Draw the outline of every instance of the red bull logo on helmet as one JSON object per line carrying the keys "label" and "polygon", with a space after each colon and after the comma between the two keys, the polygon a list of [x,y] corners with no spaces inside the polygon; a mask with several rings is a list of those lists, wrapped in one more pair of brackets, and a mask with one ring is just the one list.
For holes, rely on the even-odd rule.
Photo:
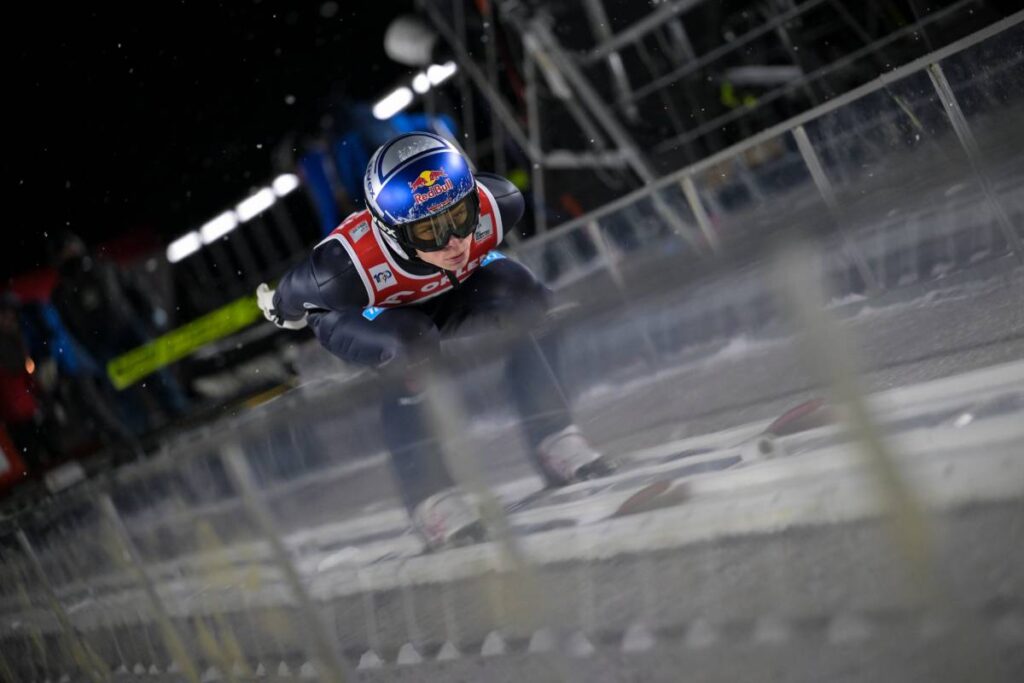
{"label": "red bull logo on helmet", "polygon": [[424,170],[412,181],[408,184],[413,193],[414,204],[420,204],[455,189],[445,170],[442,168],[437,170]]}

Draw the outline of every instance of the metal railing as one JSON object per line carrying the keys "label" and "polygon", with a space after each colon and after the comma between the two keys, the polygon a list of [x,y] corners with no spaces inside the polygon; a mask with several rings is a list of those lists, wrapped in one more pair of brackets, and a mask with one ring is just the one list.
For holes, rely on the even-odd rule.
{"label": "metal railing", "polygon": [[[990,139],[1010,134],[1008,126],[996,130],[986,127],[985,117],[1024,106],[1015,78],[1020,74],[1021,58],[1011,47],[1021,40],[1022,12],[882,76],[873,81],[698,162],[664,176],[581,217],[568,221],[521,245],[518,250],[533,264],[541,260],[536,254],[555,242],[566,241],[573,234],[580,240],[615,215],[642,205],[646,200],[679,192],[689,210],[681,219],[706,234],[709,247],[728,240],[730,235],[714,234],[708,224],[722,217],[715,190],[706,181],[725,164],[748,168],[744,157],[773,142],[804,168],[792,171],[803,185],[811,186],[821,203],[848,242],[848,254],[865,282],[877,284],[877,276],[867,265],[869,258],[845,225],[842,212],[850,206],[849,192],[837,197],[837,185],[860,191],[856,180],[872,172],[837,161],[822,162],[822,158],[831,159],[831,131],[826,129],[832,116],[866,103],[875,109],[857,120],[863,129],[879,128],[883,136],[904,126],[919,126],[922,115],[907,108],[911,105],[901,92],[913,78],[928,77],[929,89],[916,88],[917,106],[945,120],[943,129],[930,131],[933,144],[947,149],[946,159],[940,159],[957,182],[967,184],[982,197],[982,205],[990,211],[999,234],[998,238],[1019,262],[1024,258],[1021,243],[1018,193],[1015,189],[1016,174],[1022,173],[1018,158],[1008,151],[1017,142]],[[958,99],[963,96],[980,99],[967,80],[951,87],[943,69],[944,62],[972,59],[964,53],[1000,35],[1009,52],[1003,64],[985,66],[990,71],[1001,70],[1002,80],[987,85],[1007,92],[987,95],[996,98],[986,106],[977,106],[971,117],[965,116]],[[878,169],[899,158],[914,146],[900,144],[876,151],[871,168]],[[879,224],[894,206],[879,206],[875,219],[861,222]],[[905,169],[908,178],[935,172],[934,167]],[[888,109],[882,112],[871,98],[882,94],[889,98]],[[977,126],[988,139],[983,152],[975,136]],[[864,144],[849,138],[843,140],[850,150],[864,149]],[[607,256],[608,252],[593,245],[590,252]],[[667,224],[661,234],[673,235]],[[929,135],[929,131],[919,130],[912,135]],[[994,164],[1005,164],[994,175]],[[1004,147],[1001,159],[993,158]],[[978,120],[973,127],[969,118]]]}

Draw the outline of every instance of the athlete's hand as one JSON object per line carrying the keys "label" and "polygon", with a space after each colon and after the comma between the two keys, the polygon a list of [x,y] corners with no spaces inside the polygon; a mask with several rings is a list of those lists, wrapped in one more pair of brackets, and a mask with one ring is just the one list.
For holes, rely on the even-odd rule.
{"label": "athlete's hand", "polygon": [[295,330],[304,328],[307,324],[305,313],[302,318],[298,320],[285,320],[281,314],[275,309],[273,301],[275,290],[270,289],[266,283],[261,283],[256,290],[257,302],[266,319],[281,328]]}

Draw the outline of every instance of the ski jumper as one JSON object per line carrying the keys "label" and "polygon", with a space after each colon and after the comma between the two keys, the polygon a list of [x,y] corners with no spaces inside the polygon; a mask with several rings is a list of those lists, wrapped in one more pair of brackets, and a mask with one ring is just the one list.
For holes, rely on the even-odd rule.
{"label": "ski jumper", "polygon": [[553,334],[539,340],[527,333],[542,322],[550,306],[550,293],[524,266],[494,250],[523,214],[523,197],[506,179],[482,173],[477,175],[482,215],[474,233],[467,267],[449,274],[414,258],[376,229],[367,210],[352,215],[315,248],[309,259],[290,270],[278,284],[274,307],[290,320],[307,313],[309,324],[323,346],[345,362],[376,368],[389,388],[380,408],[383,434],[403,503],[411,510],[418,502],[454,484],[428,428],[418,394],[402,381],[404,368],[442,353],[442,343],[500,330],[516,338],[505,358],[504,389],[519,416],[530,456],[543,438],[568,426],[572,420],[557,379],[557,338]]}

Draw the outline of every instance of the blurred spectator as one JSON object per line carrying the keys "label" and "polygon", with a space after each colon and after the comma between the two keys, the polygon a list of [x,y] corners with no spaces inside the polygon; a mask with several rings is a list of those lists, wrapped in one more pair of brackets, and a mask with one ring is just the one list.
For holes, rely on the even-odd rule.
{"label": "blurred spectator", "polygon": [[[114,264],[89,252],[84,243],[77,235],[68,232],[57,236],[52,245],[52,261],[58,272],[58,281],[51,295],[53,304],[71,335],[91,356],[101,369],[105,369],[109,361],[148,342],[153,319],[153,308],[148,297],[129,282]],[[158,426],[156,417],[147,398],[155,399],[167,420],[172,420],[184,414],[188,403],[181,387],[166,367],[140,385],[118,392],[118,402],[126,421],[138,435]]]}
{"label": "blurred spectator", "polygon": [[51,438],[53,434],[45,425],[45,416],[41,403],[37,400],[35,384],[32,377],[35,367],[33,359],[29,356],[19,323],[18,312],[19,303],[13,295],[6,293],[0,296],[0,418],[31,473],[38,475],[45,466],[59,455],[58,449]]}
{"label": "blurred spectator", "polygon": [[97,436],[114,454],[118,461],[142,454],[141,445],[118,414],[114,404],[113,390],[106,378],[102,368],[74,340],[65,329],[57,312],[53,305],[39,302],[28,302],[23,305],[21,313],[22,329],[29,353],[42,375],[54,375],[50,392],[59,404],[66,406],[67,422],[81,421],[85,430]]}

